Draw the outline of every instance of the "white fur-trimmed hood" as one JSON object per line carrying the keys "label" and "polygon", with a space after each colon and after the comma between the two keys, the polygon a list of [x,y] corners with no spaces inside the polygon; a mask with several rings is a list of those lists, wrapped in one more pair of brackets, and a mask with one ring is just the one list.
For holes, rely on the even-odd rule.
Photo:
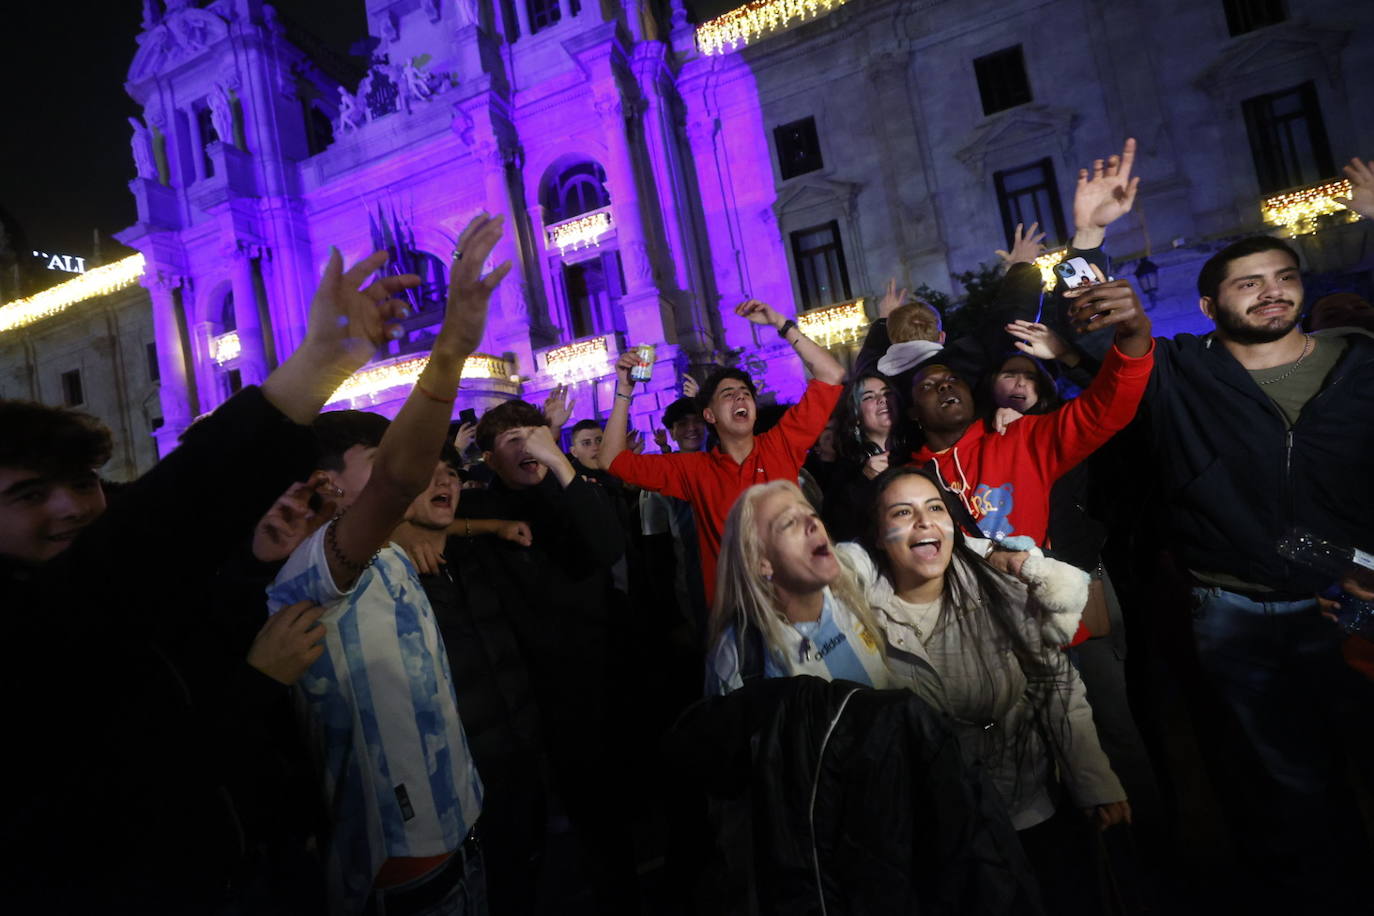
{"label": "white fur-trimmed hood", "polygon": [[[1069,643],[1077,631],[1088,599],[1090,576],[1076,566],[1044,556],[1038,547],[1031,546],[1021,569],[1021,573],[1031,598],[1044,612],[1041,618],[1041,636],[1046,645],[1063,646]],[[996,545],[992,540],[968,538],[967,545],[985,558],[990,555]]]}

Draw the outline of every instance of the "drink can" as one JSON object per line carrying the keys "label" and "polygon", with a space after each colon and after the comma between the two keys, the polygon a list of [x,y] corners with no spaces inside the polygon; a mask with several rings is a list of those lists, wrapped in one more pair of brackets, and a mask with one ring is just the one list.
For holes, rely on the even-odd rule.
{"label": "drink can", "polygon": [[637,382],[646,382],[650,380],[655,359],[655,346],[651,344],[642,344],[635,346],[633,351],[636,357],[636,362],[630,371],[630,378]]}

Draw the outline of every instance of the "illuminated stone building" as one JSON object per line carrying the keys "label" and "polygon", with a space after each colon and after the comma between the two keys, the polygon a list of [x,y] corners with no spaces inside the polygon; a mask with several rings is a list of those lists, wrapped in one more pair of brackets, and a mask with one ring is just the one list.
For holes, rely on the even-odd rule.
{"label": "illuminated stone building", "polygon": [[1327,0],[1129,0],[1105,5],[1066,0],[761,0],[696,25],[678,0],[365,0],[372,59],[364,72],[318,45],[258,0],[149,3],[126,86],[142,110],[131,137],[138,221],[119,237],[145,256],[164,423],[156,434],[163,453],[193,418],[264,375],[302,339],[310,294],[331,244],[352,261],[379,247],[393,252],[390,268],[423,275],[406,335],[333,401],[392,413],[422,362],[445,295],[450,257],[459,228],[479,209],[510,214],[510,229],[495,257],[517,265],[496,295],[482,357],[471,361],[459,405],[481,407],[518,394],[537,403],[559,380],[579,383],[578,417],[609,412],[609,368],[623,347],[653,342],[662,365],[634,408],[641,429],[672,399],[675,370],[740,360],[782,401],[795,397],[804,382],[799,366],[774,335],[735,317],[732,307],[748,296],[764,299],[837,348],[861,333],[886,279],[950,290],[951,275],[991,260],[1017,221],[1039,220],[1056,246],[1068,239],[1076,168],[1138,136],[1144,187],[1136,210],[1108,235],[1121,274],[1146,274],[1159,333],[1202,327],[1192,286],[1200,262],[1228,238],[1268,228],[1296,235],[1320,289],[1370,290],[1370,228],[1330,202],[1341,160],[1374,154],[1374,82],[1374,6]]}

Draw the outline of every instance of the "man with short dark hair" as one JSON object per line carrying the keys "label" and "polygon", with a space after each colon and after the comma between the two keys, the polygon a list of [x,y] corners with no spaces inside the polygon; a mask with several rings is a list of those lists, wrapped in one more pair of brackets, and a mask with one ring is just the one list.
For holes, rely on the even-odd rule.
{"label": "man with short dark hair", "polygon": [[29,566],[44,563],[61,553],[81,531],[105,511],[105,498],[98,470],[111,457],[112,441],[109,430],[93,417],[77,411],[21,401],[0,400],[0,430],[5,431],[0,443],[0,560]]}
{"label": "man with short dark hair", "polygon": [[602,446],[603,434],[601,425],[595,420],[586,419],[576,422],[570,434],[570,445],[569,452],[576,463],[589,470],[601,470],[598,458]]}
{"label": "man with short dark hair", "polygon": [[615,401],[602,444],[601,459],[610,472],[628,483],[688,501],[695,512],[708,605],[714,594],[716,565],[726,515],[740,493],[750,486],[775,479],[796,480],[810,448],[822,432],[840,396],[845,371],[832,355],[804,335],[795,323],[760,301],[750,300],[737,307],[736,313],[755,324],[772,326],[795,351],[812,377],[800,401],[787,411],[775,428],[755,437],[757,389],[750,375],[732,367],[715,371],[702,386],[698,396],[704,421],[713,427],[720,445],[710,452],[640,455],[626,449],[626,431],[634,384],[629,373],[634,364],[634,353],[623,354],[618,362]]}
{"label": "man with short dark hair", "polygon": [[621,637],[624,600],[613,584],[613,568],[625,553],[625,535],[606,489],[580,475],[560,448],[542,411],[522,400],[510,400],[487,410],[479,420],[475,439],[495,477],[488,490],[465,493],[459,507],[460,519],[520,519],[529,525],[528,544],[494,540],[486,545],[485,568],[524,653],[542,721],[554,787],[584,848],[599,913],[637,913],[635,879],[626,808],[627,761],[620,749],[629,732],[613,713],[614,692],[623,688],[616,675],[623,670],[612,644]]}
{"label": "man with short dark hair", "polygon": [[[1148,460],[1159,476],[1161,521],[1177,559],[1194,580],[1192,625],[1198,660],[1240,741],[1220,740],[1230,729],[1207,728],[1199,736],[1213,750],[1218,790],[1235,793],[1231,812],[1239,842],[1279,892],[1311,912],[1345,912],[1366,889],[1358,878],[1369,873],[1369,851],[1345,777],[1343,746],[1370,733],[1369,686],[1341,664],[1341,630],[1320,616],[1314,595],[1332,584],[1329,576],[1285,559],[1277,550],[1280,539],[1299,526],[1344,546],[1374,550],[1370,519],[1374,514],[1374,339],[1347,328],[1309,336],[1298,326],[1304,295],[1298,254],[1280,238],[1254,237],[1235,242],[1209,259],[1198,276],[1199,306],[1216,328],[1204,337],[1185,334],[1156,342],[1156,366],[1142,408],[1153,450]],[[1373,185],[1365,199],[1374,217]],[[1362,583],[1352,578],[1346,589],[1359,591]],[[1371,573],[1357,577],[1368,589]]]}

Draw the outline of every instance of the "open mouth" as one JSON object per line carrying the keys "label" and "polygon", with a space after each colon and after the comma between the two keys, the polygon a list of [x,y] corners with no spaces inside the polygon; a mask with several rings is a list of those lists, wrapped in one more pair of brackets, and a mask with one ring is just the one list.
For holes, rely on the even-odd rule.
{"label": "open mouth", "polygon": [[1266,317],[1285,313],[1292,308],[1292,303],[1285,300],[1283,300],[1260,304],[1248,310],[1253,314],[1259,314]]}
{"label": "open mouth", "polygon": [[1006,395],[1006,400],[1013,403],[1023,405],[1028,399],[1027,395],[1023,393],[1014,393]]}
{"label": "open mouth", "polygon": [[526,458],[519,462],[519,468],[522,470],[531,472],[536,471],[539,466],[539,462],[533,458]]}
{"label": "open mouth", "polygon": [[431,498],[431,505],[442,507],[451,507],[453,503],[451,495],[447,493],[440,493]]}
{"label": "open mouth", "polygon": [[816,558],[822,558],[831,556],[832,552],[830,544],[828,542],[817,545],[811,552],[812,556]]}
{"label": "open mouth", "polygon": [[916,541],[910,545],[910,550],[918,559],[932,561],[938,558],[942,542],[937,538],[925,538]]}
{"label": "open mouth", "polygon": [[942,409],[961,404],[963,400],[957,395],[949,395],[940,401],[939,405]]}
{"label": "open mouth", "polygon": [[732,415],[737,419],[747,419],[748,415],[748,410],[747,406],[740,406],[735,409]]}

